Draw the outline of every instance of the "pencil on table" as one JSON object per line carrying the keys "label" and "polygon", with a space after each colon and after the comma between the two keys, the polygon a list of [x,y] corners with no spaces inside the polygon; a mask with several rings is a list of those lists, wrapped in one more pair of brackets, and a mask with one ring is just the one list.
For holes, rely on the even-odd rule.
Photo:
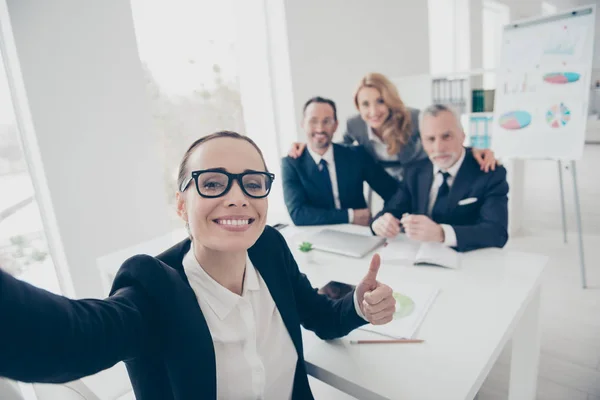
{"label": "pencil on table", "polygon": [[383,339],[384,340],[351,340],[350,343],[353,344],[378,344],[399,343],[421,343],[425,341],[421,339],[391,339],[387,340]]}

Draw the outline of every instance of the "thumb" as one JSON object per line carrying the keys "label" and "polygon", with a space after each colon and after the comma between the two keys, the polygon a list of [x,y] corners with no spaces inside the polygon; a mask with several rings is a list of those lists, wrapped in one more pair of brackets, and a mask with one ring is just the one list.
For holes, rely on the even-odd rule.
{"label": "thumb", "polygon": [[373,255],[367,274],[365,277],[366,280],[371,280],[376,281],[377,279],[377,275],[380,267],[381,261],[380,255],[376,253],[376,254]]}

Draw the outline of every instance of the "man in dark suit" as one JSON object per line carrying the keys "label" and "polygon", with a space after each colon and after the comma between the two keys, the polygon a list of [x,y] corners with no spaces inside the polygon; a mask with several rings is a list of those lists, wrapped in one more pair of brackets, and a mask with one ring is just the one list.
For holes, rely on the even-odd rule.
{"label": "man in dark suit", "polygon": [[371,228],[375,234],[385,237],[394,237],[403,229],[409,238],[425,242],[439,242],[463,252],[486,247],[503,247],[508,239],[508,217],[507,202],[508,184],[506,180],[506,170],[501,166],[487,173],[483,172],[471,152],[466,150],[463,146],[465,135],[458,119],[452,110],[442,105],[433,105],[422,111],[420,124],[422,144],[429,157],[406,167],[404,180],[399,191],[394,197],[374,219]]}
{"label": "man in dark suit", "polygon": [[364,198],[363,185],[365,181],[385,200],[389,200],[398,189],[399,184],[359,146],[346,146],[332,143],[332,139],[338,125],[335,103],[331,100],[315,96],[305,103],[302,126],[307,135],[308,143],[307,150],[298,158],[285,157],[282,161],[282,170],[284,197],[290,215],[295,225],[315,225],[351,223],[368,226],[371,220],[371,215]]}

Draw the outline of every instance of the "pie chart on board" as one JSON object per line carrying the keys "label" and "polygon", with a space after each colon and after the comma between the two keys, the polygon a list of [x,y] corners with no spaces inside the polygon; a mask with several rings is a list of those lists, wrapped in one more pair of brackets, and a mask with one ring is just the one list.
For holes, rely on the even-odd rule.
{"label": "pie chart on board", "polygon": [[566,84],[575,82],[580,79],[580,74],[573,72],[554,72],[552,73],[548,73],[543,76],[543,80],[548,83],[555,84]]}
{"label": "pie chart on board", "polygon": [[502,128],[512,130],[516,130],[524,128],[531,123],[531,114],[525,111],[521,110],[516,110],[505,113],[501,116],[499,120],[499,124]]}
{"label": "pie chart on board", "polygon": [[571,115],[570,109],[562,103],[553,106],[546,112],[546,120],[549,125],[553,128],[559,128],[566,125],[570,121]]}

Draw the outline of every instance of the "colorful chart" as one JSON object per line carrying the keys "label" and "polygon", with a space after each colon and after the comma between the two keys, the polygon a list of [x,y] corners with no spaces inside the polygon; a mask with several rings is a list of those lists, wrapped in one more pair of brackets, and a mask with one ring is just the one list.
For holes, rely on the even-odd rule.
{"label": "colorful chart", "polygon": [[546,112],[546,120],[549,125],[553,128],[558,128],[566,125],[570,121],[571,117],[571,113],[569,108],[562,103],[553,106]]}
{"label": "colorful chart", "polygon": [[543,80],[548,83],[555,84],[564,84],[576,82],[580,79],[580,74],[573,72],[555,72],[553,73],[548,73],[543,76]]}
{"label": "colorful chart", "polygon": [[412,314],[415,309],[415,303],[411,298],[407,296],[397,292],[393,292],[393,296],[396,301],[396,311],[393,316],[394,319],[404,318]]}
{"label": "colorful chart", "polygon": [[515,130],[524,128],[531,123],[531,114],[525,111],[521,110],[517,110],[508,112],[502,115],[499,120],[499,124],[502,128],[511,130]]}

